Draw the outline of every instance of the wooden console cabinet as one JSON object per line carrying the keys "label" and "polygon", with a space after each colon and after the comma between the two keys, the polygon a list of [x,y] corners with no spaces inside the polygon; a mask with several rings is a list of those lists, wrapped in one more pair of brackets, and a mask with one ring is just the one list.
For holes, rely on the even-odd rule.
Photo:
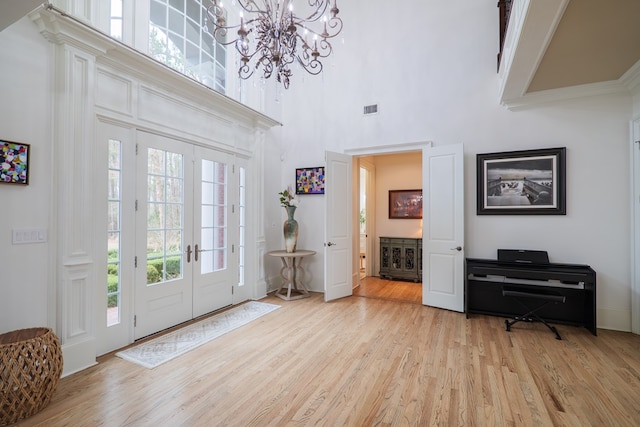
{"label": "wooden console cabinet", "polygon": [[379,276],[382,278],[412,280],[416,282],[422,282],[422,238],[415,238],[380,237],[380,267]]}

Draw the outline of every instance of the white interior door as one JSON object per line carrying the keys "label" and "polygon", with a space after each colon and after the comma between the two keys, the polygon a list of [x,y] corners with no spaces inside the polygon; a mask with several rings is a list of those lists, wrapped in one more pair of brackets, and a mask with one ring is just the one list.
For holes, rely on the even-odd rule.
{"label": "white interior door", "polygon": [[460,312],[464,311],[464,183],[463,148],[462,144],[425,148],[423,152],[423,219],[423,304]]}
{"label": "white interior door", "polygon": [[325,210],[324,275],[324,288],[325,302],[352,295],[352,285],[351,280],[353,263],[352,232],[352,158],[348,155],[330,152],[326,152],[325,195]]}

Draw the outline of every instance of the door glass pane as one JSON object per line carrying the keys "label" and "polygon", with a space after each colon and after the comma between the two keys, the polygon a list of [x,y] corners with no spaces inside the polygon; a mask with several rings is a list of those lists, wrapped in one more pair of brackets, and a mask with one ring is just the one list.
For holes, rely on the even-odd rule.
{"label": "door glass pane", "polygon": [[113,140],[109,140],[108,145],[108,183],[107,222],[108,226],[107,233],[107,245],[108,251],[106,283],[107,281],[107,327],[120,323],[121,319],[121,309],[120,254],[121,232],[120,222],[121,216],[121,177],[122,173],[121,166],[121,141]]}
{"label": "door glass pane", "polygon": [[183,158],[181,154],[150,148],[148,152],[147,203],[147,285],[156,284],[175,279],[182,278],[183,273],[182,258],[183,251],[184,211],[184,191]]}
{"label": "door glass pane", "polygon": [[227,220],[226,216],[227,208],[227,171],[226,164],[202,159],[202,179],[201,186],[202,194],[201,217],[201,274],[227,269]]}
{"label": "door glass pane", "polygon": [[239,280],[238,285],[243,286],[245,282],[245,240],[246,220],[245,216],[246,212],[246,187],[245,168],[241,167],[239,169],[239,206],[238,219],[239,223],[238,244],[238,248]]}

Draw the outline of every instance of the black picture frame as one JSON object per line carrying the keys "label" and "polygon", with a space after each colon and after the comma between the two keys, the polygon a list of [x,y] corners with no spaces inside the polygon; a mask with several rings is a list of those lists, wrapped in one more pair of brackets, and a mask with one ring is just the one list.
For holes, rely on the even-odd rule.
{"label": "black picture frame", "polygon": [[389,219],[422,219],[422,189],[415,189],[413,190],[389,190],[389,201],[388,205],[389,215]]}
{"label": "black picture frame", "polygon": [[527,150],[493,153],[477,154],[477,215],[566,215],[566,147],[543,149]]}
{"label": "black picture frame", "polygon": [[23,185],[29,185],[29,171],[30,167],[29,160],[31,148],[29,144],[4,140],[0,140],[0,183]]}
{"label": "black picture frame", "polygon": [[319,167],[300,168],[296,168],[296,187],[295,191],[297,195],[308,194],[325,194],[325,166],[317,166]]}

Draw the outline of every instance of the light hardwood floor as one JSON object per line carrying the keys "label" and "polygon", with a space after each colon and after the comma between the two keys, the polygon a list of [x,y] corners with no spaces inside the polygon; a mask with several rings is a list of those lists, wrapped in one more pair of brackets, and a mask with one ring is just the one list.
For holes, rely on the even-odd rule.
{"label": "light hardwood floor", "polygon": [[559,342],[542,324],[519,324],[506,333],[503,318],[474,315],[467,319],[464,314],[426,307],[419,304],[353,296],[325,304],[322,294],[314,293],[311,298],[287,302],[271,296],[263,300],[283,307],[163,365],[150,370],[110,355],[100,358],[99,365],[62,379],[49,407],[18,425],[31,426],[279,426],[291,425],[352,426],[390,425],[395,426],[467,425],[490,426],[640,426],[640,336],[601,329],[596,338],[583,328],[559,325],[563,340]]}
{"label": "light hardwood floor", "polygon": [[353,295],[357,296],[387,300],[420,304],[422,303],[422,284],[408,281],[398,281],[383,279],[373,276],[361,278],[359,286],[353,290]]}

